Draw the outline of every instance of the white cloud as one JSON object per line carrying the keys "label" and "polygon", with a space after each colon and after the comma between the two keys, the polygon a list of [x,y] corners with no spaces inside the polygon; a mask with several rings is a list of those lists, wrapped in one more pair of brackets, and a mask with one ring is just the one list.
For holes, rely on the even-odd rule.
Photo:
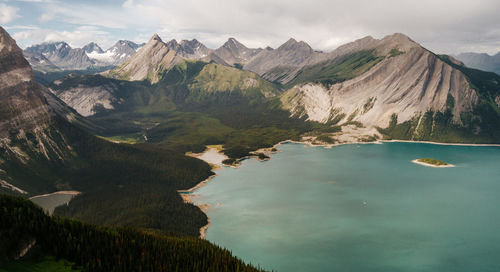
{"label": "white cloud", "polygon": [[1,3],[0,6],[0,24],[3,24],[11,22],[20,17],[18,14],[19,8],[13,6],[9,6],[5,4]]}
{"label": "white cloud", "polygon": [[[317,0],[301,1],[279,0],[211,0],[123,0],[119,2],[113,0],[91,1],[75,0],[62,3],[48,3],[41,5],[35,5],[39,10],[39,23],[57,23],[63,31],[67,27],[82,25],[93,26],[109,31],[108,38],[114,40],[135,38],[145,41],[157,31],[164,40],[196,38],[212,48],[218,47],[230,37],[234,37],[250,47],[278,46],[291,37],[308,42],[313,48],[328,51],[344,43],[369,35],[379,38],[395,32],[405,33],[428,48],[438,53],[455,53],[466,50],[471,51],[495,52],[500,50],[500,17],[497,12],[500,8],[500,0],[486,0],[464,1],[457,4],[456,0],[370,0]],[[97,35],[89,40],[99,40],[101,36]]]}
{"label": "white cloud", "polygon": [[[134,24],[158,31],[166,38],[198,38],[212,47],[218,46],[229,37],[233,36],[250,46],[261,47],[268,45],[276,47],[291,37],[308,42],[316,49],[330,50],[346,42],[369,35],[379,37],[401,31],[434,50],[441,52],[450,50],[449,43],[456,43],[452,50],[464,47],[474,47],[478,40],[492,30],[500,29],[500,18],[497,13],[500,8],[500,0],[482,0],[462,2],[458,6],[454,0],[423,0],[419,1],[387,0],[375,0],[371,1],[355,0],[348,1],[340,0],[313,0],[307,1],[269,0],[216,0],[212,1],[196,0],[173,1],[155,0],[128,0],[123,5],[123,9],[131,14],[126,18],[133,18]],[[498,46],[491,44],[488,50],[499,50]],[[496,34],[493,39],[500,40],[500,34]]]}
{"label": "white cloud", "polygon": [[49,42],[65,41],[73,47],[81,47],[91,41],[96,42],[102,46],[108,46],[115,42],[109,39],[109,32],[103,31],[93,26],[82,26],[72,31],[59,31],[48,29],[33,29],[14,33],[13,37],[21,46],[25,47],[34,44],[34,43]]}
{"label": "white cloud", "polygon": [[55,18],[55,14],[51,12],[47,12],[49,13],[44,13],[40,16],[38,20],[40,21],[38,22],[44,23],[48,22],[54,19]]}

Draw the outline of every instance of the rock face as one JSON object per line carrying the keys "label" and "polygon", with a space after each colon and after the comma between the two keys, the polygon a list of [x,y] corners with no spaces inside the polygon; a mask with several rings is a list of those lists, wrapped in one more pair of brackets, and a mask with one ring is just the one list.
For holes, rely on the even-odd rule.
{"label": "rock face", "polygon": [[94,53],[92,52],[99,53],[104,53],[104,52],[101,47],[97,44],[93,42],[90,43],[86,45],[82,48],[87,54],[90,53]]}
{"label": "rock face", "polygon": [[153,83],[159,82],[162,73],[176,64],[181,62],[184,58],[174,50],[169,48],[156,33],[148,42],[145,46],[141,48],[138,52],[121,65],[107,74],[107,75],[115,78],[134,81],[137,80],[144,80],[146,79]]}
{"label": "rock face", "polygon": [[107,83],[107,84],[96,86],[90,86],[80,85],[63,90],[55,90],[55,95],[69,106],[75,110],[81,115],[87,117],[95,114],[103,110],[109,110],[114,109],[113,103],[119,103],[115,97],[114,94],[118,87],[112,83]]}
{"label": "rock face", "polygon": [[[402,34],[394,34],[378,41],[370,37],[340,47],[322,59],[333,59],[364,50],[370,50],[380,60],[367,71],[358,76],[348,80],[329,85],[311,82],[296,85],[281,96],[284,107],[294,115],[307,117],[308,119],[324,123],[334,120],[340,123],[358,122],[367,127],[388,127],[393,117],[393,114],[397,115],[397,122],[401,123],[422,115],[429,111],[438,111],[442,112],[451,108],[454,122],[461,124],[460,113],[472,111],[478,100],[478,95],[461,72],[444,62],[435,55]],[[310,59],[310,63],[318,63],[317,59]]]}
{"label": "rock face", "polygon": [[124,62],[137,52],[144,44],[137,44],[133,42],[126,40],[120,40],[111,47],[104,52],[102,52],[102,48],[99,53],[100,46],[96,51],[95,46],[93,51],[87,52],[89,58],[95,61],[96,65],[101,66],[116,66],[121,64]]}
{"label": "rock face", "polygon": [[179,55],[187,59],[201,59],[209,56],[212,51],[205,46],[196,39],[188,40],[183,40],[179,43],[174,39],[166,43],[167,47],[178,52]]}
{"label": "rock face", "polygon": [[39,53],[35,53],[24,51],[23,53],[24,57],[28,60],[29,64],[36,70],[44,72],[49,72],[58,71],[62,70],[59,67],[54,64],[43,55]]}
{"label": "rock face", "polygon": [[0,27],[0,143],[1,155],[0,164],[7,159],[16,159],[26,163],[32,155],[42,156],[49,160],[55,160],[62,159],[66,153],[66,145],[60,141],[64,139],[52,126],[56,112],[49,104],[44,93],[44,88],[33,81],[32,71],[28,62],[24,59],[22,50],[17,46],[15,42],[4,29]]}
{"label": "rock face", "polygon": [[463,53],[455,56],[458,60],[462,61],[466,66],[473,68],[487,71],[494,72],[500,75],[500,52],[495,55],[491,56],[485,53]]}
{"label": "rock face", "polygon": [[248,62],[244,67],[246,69],[254,72],[262,76],[268,80],[282,83],[286,83],[294,77],[299,69],[308,63],[309,59],[311,59],[316,52],[306,43],[302,41],[298,42],[292,38],[275,50],[269,49],[263,50]]}
{"label": "rock face", "polygon": [[46,43],[29,47],[25,51],[29,53],[42,55],[55,65],[62,69],[71,70],[79,70],[86,69],[96,64],[95,62],[89,58],[84,50],[80,48],[71,48],[67,43],[63,42],[56,42],[54,43]]}
{"label": "rock face", "polygon": [[263,49],[254,49],[248,48],[244,45],[239,42],[234,38],[229,38],[227,42],[220,47],[214,51],[215,55],[216,55],[226,63],[232,66],[237,63],[237,64],[244,65],[260,52]]}

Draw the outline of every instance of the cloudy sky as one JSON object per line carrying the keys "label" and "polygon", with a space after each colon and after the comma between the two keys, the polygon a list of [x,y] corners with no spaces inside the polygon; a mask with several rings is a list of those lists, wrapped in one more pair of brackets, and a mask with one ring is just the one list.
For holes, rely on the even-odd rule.
{"label": "cloudy sky", "polygon": [[250,47],[278,46],[291,37],[308,42],[313,48],[329,51],[344,43],[369,35],[378,38],[396,32],[402,32],[437,53],[456,53],[468,51],[494,53],[500,51],[500,0],[490,0],[459,1],[453,0],[312,0],[304,1],[282,0],[19,0],[0,0],[0,24],[24,47],[36,43],[64,40],[77,48],[91,41],[96,41],[105,49],[121,38],[139,42],[147,41],[154,33],[158,33],[164,40],[196,38],[212,48],[219,47],[228,37],[234,37]]}

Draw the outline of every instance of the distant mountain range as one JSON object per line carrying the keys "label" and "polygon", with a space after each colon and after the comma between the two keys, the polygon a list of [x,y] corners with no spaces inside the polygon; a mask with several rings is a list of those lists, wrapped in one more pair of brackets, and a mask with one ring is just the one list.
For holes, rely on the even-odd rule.
{"label": "distant mountain range", "polygon": [[[379,138],[388,137],[416,140],[425,140],[479,142],[497,141],[500,124],[496,125],[500,104],[499,79],[494,75],[470,69],[454,58],[434,54],[403,34],[398,33],[376,40],[369,36],[341,46],[330,52],[314,51],[306,42],[290,39],[278,48],[249,49],[231,37],[221,48],[211,51],[194,40],[192,47],[172,41],[165,43],[155,34],[143,48],[118,67],[102,75],[116,79],[132,81],[148,81],[152,84],[168,81],[174,70],[184,80],[183,87],[189,89],[196,85],[213,86],[220,91],[233,90],[231,86],[244,86],[246,82],[257,80],[239,76],[235,78],[236,71],[221,68],[231,66],[255,73],[262,79],[273,83],[280,92],[274,91],[266,93],[280,100],[280,107],[290,112],[291,116],[321,123],[345,126],[354,125],[354,134]],[[56,86],[58,96],[77,109],[94,108],[94,103],[102,103],[105,109],[114,109],[127,98],[115,95],[120,92],[118,87],[111,92],[101,89],[91,94],[97,87],[88,88],[80,82],[78,89],[66,89]],[[205,62],[210,61],[216,64],[211,70],[214,74],[201,76],[203,71],[189,71],[186,62],[195,60]],[[90,115],[98,113],[79,110],[81,114]],[[201,73],[193,78],[185,73]],[[96,98],[107,97],[105,102]],[[228,80],[224,84],[219,79]],[[80,101],[78,105],[70,101]]]}
{"label": "distant mountain range", "polygon": [[137,51],[144,44],[137,44],[133,42],[124,40],[120,40],[104,52],[98,44],[92,42],[86,45],[82,48],[73,48],[65,42],[61,42],[47,43],[31,46],[25,49],[23,53],[34,69],[44,72],[50,72],[66,70],[81,70],[94,69],[99,67],[114,66],[121,64]]}
{"label": "distant mountain range", "polygon": [[[24,50],[24,54],[34,69],[44,72],[50,72],[66,70],[82,70],[108,66],[117,66],[121,64],[134,54],[145,44],[137,44],[133,42],[125,40],[121,40],[105,51],[97,44],[92,42],[81,48],[73,48],[64,42],[45,43],[28,47]],[[165,43],[160,40],[166,48],[174,50],[178,56],[184,59],[214,61],[220,64],[234,66],[232,65],[242,66],[249,61],[263,49],[256,49],[248,48],[233,38],[231,38],[220,47],[214,50],[208,48],[196,39],[178,41],[173,39]]]}
{"label": "distant mountain range", "polygon": [[500,75],[500,52],[492,56],[488,54],[484,53],[462,53],[454,57],[463,62],[467,66],[472,68],[481,69],[481,70],[494,72]]}

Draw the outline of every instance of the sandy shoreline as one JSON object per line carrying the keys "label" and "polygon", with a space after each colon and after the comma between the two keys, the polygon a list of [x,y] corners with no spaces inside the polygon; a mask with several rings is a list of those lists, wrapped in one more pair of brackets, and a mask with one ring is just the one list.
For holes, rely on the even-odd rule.
{"label": "sandy shoreline", "polygon": [[197,189],[206,185],[213,178],[218,175],[215,173],[199,183],[193,187],[189,189],[183,190],[177,190],[177,191],[185,203],[189,203],[194,205],[198,207],[203,212],[207,215],[207,224],[201,227],[200,230],[200,234],[199,238],[204,239],[205,239],[206,233],[207,230],[210,225],[210,219],[206,213],[207,209],[209,208],[209,204],[195,204],[193,199],[197,195],[192,193]]}
{"label": "sandy shoreline", "polygon": [[456,167],[456,166],[451,164],[443,165],[436,165],[423,162],[422,162],[417,159],[413,160],[410,162],[417,164],[429,167],[440,168],[445,168]]}
{"label": "sandy shoreline", "polygon": [[73,195],[77,195],[81,193],[82,192],[76,191],[59,191],[55,192],[41,195],[34,196],[29,198],[31,201],[31,199],[35,199],[40,197],[44,197],[52,195],[62,194]]}

